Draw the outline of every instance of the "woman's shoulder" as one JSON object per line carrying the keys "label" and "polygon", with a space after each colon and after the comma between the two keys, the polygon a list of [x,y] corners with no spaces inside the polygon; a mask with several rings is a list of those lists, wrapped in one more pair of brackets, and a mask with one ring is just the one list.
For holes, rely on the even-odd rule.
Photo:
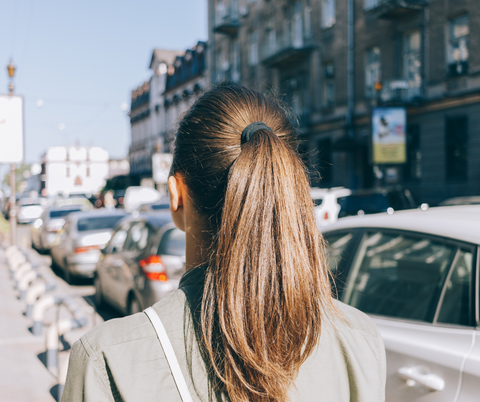
{"label": "woman's shoulder", "polygon": [[[142,344],[142,340],[150,338],[156,338],[157,336],[149,319],[145,313],[141,312],[126,317],[108,320],[94,328],[82,337],[80,340],[89,355],[97,353],[103,349],[114,346],[117,348],[123,345],[135,343]],[[162,320],[167,332],[172,323],[169,317],[174,316],[178,316],[179,312],[183,311],[184,301],[183,292],[177,291],[156,303],[153,307]]]}
{"label": "woman's shoulder", "polygon": [[360,332],[368,336],[372,336],[378,339],[379,334],[375,324],[370,316],[351,306],[339,301],[334,301],[341,315],[335,317],[336,326],[342,330],[356,332]]}

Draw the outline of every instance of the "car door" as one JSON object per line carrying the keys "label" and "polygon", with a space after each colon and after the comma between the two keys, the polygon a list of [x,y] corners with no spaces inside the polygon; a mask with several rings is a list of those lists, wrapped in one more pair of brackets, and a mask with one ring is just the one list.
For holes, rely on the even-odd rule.
{"label": "car door", "polygon": [[[464,290],[470,287],[474,249],[469,245],[462,245],[439,238],[400,231],[381,229],[370,229],[365,231],[351,263],[345,288],[341,294],[342,301],[371,315],[381,334],[386,348],[387,368],[386,402],[403,402],[416,400],[439,402],[454,401],[460,384],[462,367],[471,347],[474,331],[472,327],[469,298],[463,294],[459,297],[452,289],[451,279],[461,271],[465,281]],[[462,312],[466,307],[467,313]]]}
{"label": "car door", "polygon": [[153,229],[144,221],[133,222],[128,232],[126,241],[121,256],[122,262],[117,265],[116,280],[116,295],[118,303],[124,311],[127,311],[128,305],[128,299],[130,291],[134,288],[134,282],[135,274],[138,270],[138,256],[146,249],[150,239],[154,234]]}
{"label": "car door", "polygon": [[124,263],[121,256],[127,237],[128,231],[131,225],[131,222],[126,222],[117,229],[112,236],[108,244],[104,253],[104,257],[100,260],[97,266],[97,274],[100,280],[103,297],[113,304],[118,304],[117,291],[116,285],[118,281],[118,266]]}
{"label": "car door", "polygon": [[477,402],[480,398],[480,317],[480,250],[477,248],[476,270],[474,270],[475,276],[475,290],[473,293],[473,297],[475,305],[475,321],[476,329],[474,335],[474,341],[470,352],[466,360],[458,402]]}

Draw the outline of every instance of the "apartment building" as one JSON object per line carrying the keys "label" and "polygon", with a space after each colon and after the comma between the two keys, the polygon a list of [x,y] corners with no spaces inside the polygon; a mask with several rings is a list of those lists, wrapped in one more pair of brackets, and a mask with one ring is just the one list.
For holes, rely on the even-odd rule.
{"label": "apartment building", "polygon": [[[449,197],[480,194],[480,132],[478,126],[480,111],[480,42],[475,40],[480,29],[480,2],[472,0],[209,0],[209,49],[210,83],[229,80],[276,95],[291,106],[301,141],[301,149],[312,171],[312,184],[324,187],[344,185],[353,188],[366,188],[378,185],[400,184],[407,187],[423,201],[433,205]],[[405,110],[404,134],[404,158],[392,162],[375,160],[372,149],[373,117],[376,108]]]}

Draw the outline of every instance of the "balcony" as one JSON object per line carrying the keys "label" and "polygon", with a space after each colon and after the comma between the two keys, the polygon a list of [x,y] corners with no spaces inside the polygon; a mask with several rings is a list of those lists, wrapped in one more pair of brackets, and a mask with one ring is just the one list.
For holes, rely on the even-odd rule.
{"label": "balcony", "polygon": [[224,6],[223,3],[220,3],[216,10],[215,17],[214,32],[232,36],[236,35],[240,26],[239,15],[238,7],[236,5]]}
{"label": "balcony", "polygon": [[372,15],[376,16],[377,18],[392,19],[400,17],[413,12],[421,11],[427,3],[427,0],[364,0],[364,10]]}
{"label": "balcony", "polygon": [[280,36],[277,40],[272,43],[266,43],[263,48],[262,57],[262,63],[268,67],[280,67],[301,61],[307,57],[316,46],[311,37],[308,38],[297,35],[288,34]]}
{"label": "balcony", "polygon": [[396,105],[400,106],[407,105],[414,105],[420,103],[422,99],[421,96],[421,90],[420,86],[413,86],[409,85],[408,81],[404,80],[385,80],[380,94],[380,98],[383,104],[388,105]]}

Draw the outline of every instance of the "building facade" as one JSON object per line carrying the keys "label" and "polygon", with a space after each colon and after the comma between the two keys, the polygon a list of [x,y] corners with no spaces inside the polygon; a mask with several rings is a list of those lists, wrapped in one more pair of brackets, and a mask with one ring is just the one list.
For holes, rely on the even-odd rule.
{"label": "building facade", "polygon": [[[474,0],[209,0],[209,43],[210,83],[229,80],[263,91],[269,91],[288,103],[296,116],[302,151],[312,171],[312,183],[323,187],[344,186],[355,188],[369,188],[377,185],[400,184],[410,189],[422,201],[434,205],[448,197],[480,194],[480,134],[477,122],[480,110],[480,51],[480,42],[475,40],[480,29],[480,3]],[[400,107],[406,109],[406,162],[399,164],[374,164],[372,157],[372,110],[376,107]]]}
{"label": "building facade", "polygon": [[178,55],[173,63],[168,66],[168,72],[165,85],[164,98],[164,131],[162,148],[165,153],[172,153],[176,129],[179,119],[190,107],[198,96],[203,93],[207,85],[207,50],[205,42],[199,41],[194,47],[185,51],[182,55]]}
{"label": "building facade", "polygon": [[41,159],[41,178],[40,191],[43,196],[54,196],[61,195],[66,196],[74,194],[83,194],[90,195],[98,193],[104,187],[109,171],[109,159],[107,151],[99,147],[87,147],[79,146],[63,147],[49,147]]}
{"label": "building facade", "polygon": [[162,152],[163,140],[166,130],[164,100],[165,85],[167,78],[168,66],[172,64],[177,56],[183,52],[173,50],[155,49],[152,54],[150,61],[149,68],[153,73],[149,81],[144,83],[132,91],[131,96],[131,104],[129,113],[131,128],[131,143],[129,150],[130,176],[139,184],[144,180],[150,180],[152,176],[152,155],[158,151]]}

